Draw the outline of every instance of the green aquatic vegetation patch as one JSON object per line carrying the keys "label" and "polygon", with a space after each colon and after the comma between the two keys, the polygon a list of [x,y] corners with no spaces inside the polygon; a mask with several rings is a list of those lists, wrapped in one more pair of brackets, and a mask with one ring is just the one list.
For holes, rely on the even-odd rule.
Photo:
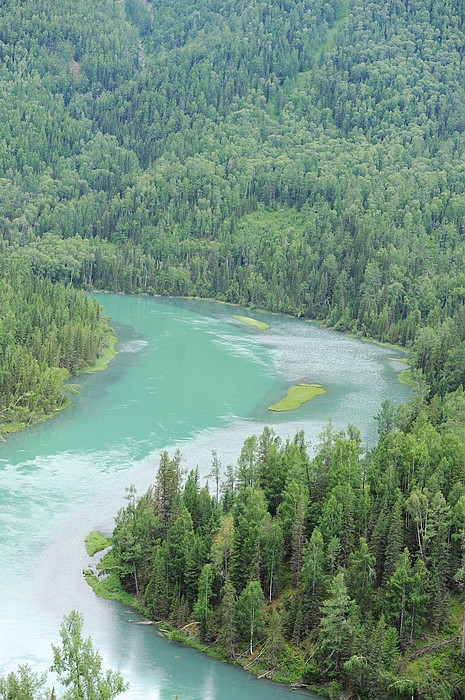
{"label": "green aquatic vegetation patch", "polygon": [[321,385],[313,384],[299,384],[290,387],[287,392],[287,396],[274,404],[268,407],[268,410],[279,412],[293,410],[301,407],[305,403],[311,400],[317,396],[326,393],[325,389]]}
{"label": "green aquatic vegetation patch", "polygon": [[246,324],[259,330],[265,330],[269,328],[269,324],[261,321],[256,320],[256,319],[244,316],[234,315],[233,317],[234,319]]}

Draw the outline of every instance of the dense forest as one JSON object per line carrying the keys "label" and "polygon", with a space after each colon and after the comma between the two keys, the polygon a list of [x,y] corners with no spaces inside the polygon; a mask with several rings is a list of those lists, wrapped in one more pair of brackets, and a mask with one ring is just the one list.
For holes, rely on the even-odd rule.
{"label": "dense forest", "polygon": [[333,327],[412,347],[412,364],[423,371],[432,394],[455,390],[463,381],[465,369],[464,187],[463,168],[465,118],[463,48],[464,11],[461,2],[438,0],[350,1],[216,2],[178,0],[162,3],[137,0],[68,3],[6,0],[2,5],[0,44],[3,119],[0,128],[0,227],[4,250],[20,256],[37,277],[96,289],[210,297],[321,320]]}
{"label": "dense forest", "polygon": [[[257,643],[263,646],[264,671],[326,686],[334,696],[375,697],[463,698],[465,673],[458,632],[463,611],[464,535],[465,228],[465,10],[461,0],[120,0],[3,0],[0,11],[0,422],[14,428],[51,414],[68,400],[64,378],[91,365],[109,339],[101,309],[85,295],[90,290],[207,297],[319,320],[335,329],[406,346],[418,379],[419,397],[396,412],[386,403],[379,415],[380,442],[369,454],[362,454],[356,427],[335,436],[329,427],[317,455],[310,458],[302,435],[282,445],[270,431],[249,440],[223,485],[216,460],[212,468],[213,496],[201,486],[195,471],[183,480],[178,457],[163,456],[154,488],[139,500],[131,489],[127,508],[118,516],[113,549],[124,585],[140,599],[152,616],[181,627],[193,618],[205,643],[216,641],[227,657],[254,652]],[[412,655],[429,643],[444,646],[414,662]]]}
{"label": "dense forest", "polygon": [[462,389],[443,400],[437,398],[429,404],[417,397],[397,410],[386,400],[377,416],[380,443],[362,456],[358,430],[350,424],[346,432],[335,433],[330,423],[321,436],[316,456],[310,457],[303,432],[283,443],[270,428],[246,440],[236,465],[223,469],[214,452],[207,486],[201,484],[198,468],[186,474],[180,454],[162,454],[153,487],[138,499],[134,487],[127,488],[127,506],[118,513],[110,551],[101,564],[110,577],[103,583],[105,594],[115,595],[120,584],[150,618],[172,624],[175,639],[200,641],[203,649],[215,645],[221,655],[269,677],[312,686],[334,698],[387,699],[457,699],[465,697],[465,617],[463,595],[465,583],[465,442],[457,430],[465,405]]}
{"label": "dense forest", "polygon": [[107,324],[107,320],[98,304],[83,291],[61,283],[53,284],[48,278],[38,278],[30,269],[8,255],[4,247],[0,244],[0,383],[0,441],[2,433],[19,429],[50,416],[70,403],[69,395],[76,392],[74,385],[64,382],[70,376],[95,365],[97,358],[107,349],[112,347],[112,334]]}

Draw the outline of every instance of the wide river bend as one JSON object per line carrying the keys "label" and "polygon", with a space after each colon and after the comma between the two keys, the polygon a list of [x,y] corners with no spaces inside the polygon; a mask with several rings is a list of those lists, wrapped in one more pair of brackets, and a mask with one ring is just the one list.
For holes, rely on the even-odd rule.
{"label": "wide river bend", "polygon": [[[188,469],[198,466],[202,477],[209,472],[213,448],[224,465],[235,463],[244,439],[269,425],[284,439],[303,429],[314,447],[330,418],[337,431],[353,422],[361,431],[364,444],[373,444],[376,438],[375,414],[386,397],[396,404],[408,398],[409,390],[398,383],[395,375],[401,366],[394,351],[346,337],[306,322],[269,314],[258,314],[214,302],[107,295],[96,295],[105,306],[118,336],[118,354],[105,371],[79,377],[80,391],[72,407],[46,422],[12,436],[0,448],[0,676],[27,662],[36,671],[46,671],[52,662],[50,643],[58,643],[61,618],[75,608],[84,614],[86,635],[91,635],[107,666],[120,670],[131,685],[125,698],[155,700],[212,700],[282,700],[289,697],[288,688],[254,678],[240,670],[160,638],[155,629],[127,623],[138,615],[118,604],[96,598],[81,576],[89,562],[82,540],[92,528],[110,534],[115,513],[124,502],[124,488],[134,482],[140,494],[154,481],[160,450],[180,447]],[[327,392],[292,413],[272,414],[266,408],[284,395],[289,385],[301,382],[322,384]],[[257,331],[232,319],[235,314],[252,315],[269,323],[269,330]]]}

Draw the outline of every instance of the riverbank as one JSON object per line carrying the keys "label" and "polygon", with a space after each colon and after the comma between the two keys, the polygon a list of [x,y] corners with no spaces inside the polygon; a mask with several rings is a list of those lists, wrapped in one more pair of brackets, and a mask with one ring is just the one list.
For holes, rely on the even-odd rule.
{"label": "riverbank", "polygon": [[262,661],[262,653],[267,643],[257,644],[252,655],[246,651],[239,653],[233,658],[223,653],[216,641],[211,644],[206,644],[199,639],[198,632],[199,624],[195,621],[189,620],[181,629],[175,629],[166,620],[150,621],[148,612],[137,598],[124,591],[116,571],[116,563],[111,550],[111,540],[93,530],[85,539],[86,552],[94,558],[98,553],[104,554],[99,561],[91,563],[89,568],[83,571],[84,578],[98,597],[119,602],[126,606],[131,607],[147,619],[144,624],[156,625],[162,637],[200,651],[210,657],[241,668],[259,679],[265,678],[284,685],[288,685],[290,690],[301,688],[322,698],[329,697],[324,687],[312,687],[304,684],[302,680],[308,668],[309,649],[285,644],[279,669],[270,667]]}
{"label": "riverbank", "polygon": [[61,403],[53,408],[49,413],[41,416],[31,416],[27,422],[7,423],[0,423],[0,442],[4,442],[6,435],[13,434],[53,418],[59,413],[71,406],[72,402],[68,395],[77,394],[77,389],[75,385],[66,383],[70,380],[77,377],[82,374],[93,373],[106,369],[108,365],[117,353],[115,346],[117,339],[113,329],[109,328],[107,332],[106,345],[94,364],[79,370],[76,374],[72,375],[65,369],[61,367],[63,387],[62,385],[63,398]]}

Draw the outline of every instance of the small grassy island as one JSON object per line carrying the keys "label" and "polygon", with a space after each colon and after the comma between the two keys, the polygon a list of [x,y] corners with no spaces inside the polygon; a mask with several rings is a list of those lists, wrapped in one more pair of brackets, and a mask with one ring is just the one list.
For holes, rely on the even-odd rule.
{"label": "small grassy island", "polygon": [[269,328],[269,324],[246,316],[234,315],[233,318],[239,321],[259,330],[265,330]]}
{"label": "small grassy island", "polygon": [[317,396],[326,393],[325,389],[323,389],[321,385],[313,384],[299,384],[290,387],[287,392],[287,396],[276,403],[268,407],[268,410],[280,412],[293,410],[301,407],[305,403]]}

